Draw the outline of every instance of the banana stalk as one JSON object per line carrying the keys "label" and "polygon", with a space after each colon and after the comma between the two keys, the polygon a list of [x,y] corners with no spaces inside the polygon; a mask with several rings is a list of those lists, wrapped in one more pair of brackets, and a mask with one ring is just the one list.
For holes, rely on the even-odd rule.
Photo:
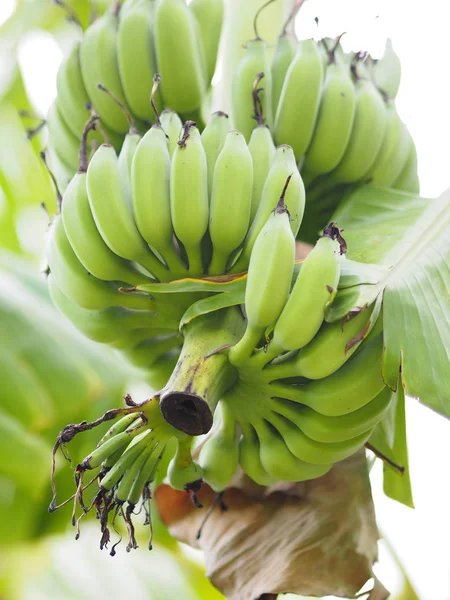
{"label": "banana stalk", "polygon": [[165,419],[176,428],[190,435],[200,435],[208,432],[212,425],[214,412],[218,402],[225,392],[233,386],[237,379],[237,371],[229,362],[225,353],[219,351],[236,343],[242,336],[244,329],[244,321],[239,310],[234,307],[210,313],[197,318],[186,326],[184,344],[176,366],[167,384],[161,393],[160,408]]}

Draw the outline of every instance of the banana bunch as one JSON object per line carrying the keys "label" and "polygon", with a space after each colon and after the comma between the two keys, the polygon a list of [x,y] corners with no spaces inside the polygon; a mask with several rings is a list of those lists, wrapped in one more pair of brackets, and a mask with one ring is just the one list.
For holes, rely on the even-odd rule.
{"label": "banana bunch", "polygon": [[82,40],[73,46],[61,65],[57,77],[57,97],[48,114],[52,170],[56,173],[60,187],[64,189],[77,169],[77,148],[91,108],[95,109],[101,119],[98,130],[92,134],[89,146],[93,151],[105,140],[119,152],[128,129],[128,123],[121,108],[99,89],[99,84],[109,90],[136,118],[139,131],[145,132],[153,120],[153,110],[150,102],[156,73],[161,74],[161,86],[153,95],[153,102],[159,111],[166,107],[201,121],[202,107],[209,90],[214,72],[223,19],[224,5],[222,0],[194,0],[188,7],[184,0],[128,0],[122,5],[117,1],[112,2],[108,11],[87,29]]}

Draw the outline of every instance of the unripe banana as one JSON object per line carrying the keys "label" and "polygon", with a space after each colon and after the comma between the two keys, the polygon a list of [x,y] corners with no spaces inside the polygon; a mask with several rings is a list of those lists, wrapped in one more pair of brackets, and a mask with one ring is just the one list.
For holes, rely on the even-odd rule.
{"label": "unripe banana", "polygon": [[150,433],[149,430],[142,432],[140,428],[135,428],[116,434],[94,450],[80,463],[84,469],[94,469],[100,466],[104,460],[119,450],[127,448],[132,440],[136,438],[142,439],[142,435]]}
{"label": "unripe banana", "polygon": [[285,80],[278,105],[274,127],[274,135],[277,144],[289,144],[293,149],[297,162],[303,157],[311,141],[313,134],[319,108],[323,83],[323,68],[321,55],[316,43],[312,40],[304,40],[299,43],[297,52],[286,74]]}
{"label": "unripe banana", "polygon": [[213,183],[209,219],[209,232],[213,247],[212,259],[209,268],[209,275],[219,275],[224,273],[231,253],[243,242],[249,226],[253,181],[253,168],[252,159],[244,137],[239,131],[232,131],[227,134],[224,146],[218,157],[214,170]]}
{"label": "unripe banana", "polygon": [[320,105],[313,137],[305,158],[303,168],[314,175],[318,175],[330,172],[338,165],[343,156],[351,134],[355,111],[355,89],[350,75],[350,71],[347,65],[334,62],[327,67]]}
{"label": "unripe banana", "polygon": [[122,504],[127,500],[130,495],[134,482],[138,477],[144,465],[156,447],[157,442],[152,440],[149,444],[149,441],[134,461],[128,468],[120,480],[115,495],[116,501]]}
{"label": "unripe banana", "polygon": [[290,176],[290,182],[286,192],[284,201],[290,215],[290,225],[293,235],[297,235],[303,217],[305,202],[305,191],[302,179],[298,170],[292,148],[284,144],[276,149],[276,153],[264,186],[257,212],[246,237],[241,255],[230,271],[237,272],[246,270],[256,240],[266,223],[271,213],[276,207],[285,182]]}
{"label": "unripe banana", "polygon": [[276,322],[287,300],[292,277],[295,254],[295,239],[292,233],[289,222],[289,213],[284,203],[284,196],[286,188],[289,184],[288,178],[278,204],[258,236],[254,245],[250,260],[245,296],[245,307],[247,319],[247,327],[244,335],[238,343],[230,349],[229,357],[231,364],[239,364],[249,358],[260,339],[265,329]]}
{"label": "unripe banana", "polygon": [[265,470],[273,477],[282,481],[304,481],[317,478],[323,475],[331,469],[332,464],[323,464],[319,465],[306,462],[294,456],[286,444],[283,438],[275,428],[267,422],[261,422],[254,425],[260,440],[260,452],[261,462]]}
{"label": "unripe banana", "polygon": [[207,180],[207,162],[199,131],[193,121],[186,121],[184,132],[172,157],[170,178],[171,200],[171,214],[173,227],[177,237],[182,243],[187,253],[189,264],[189,273],[201,276],[204,270],[201,248],[201,241],[208,228],[209,208]]}
{"label": "unripe banana", "polygon": [[243,434],[239,443],[239,463],[245,473],[257,484],[263,486],[269,486],[276,483],[277,479],[269,475],[264,469],[261,463],[260,452],[260,441],[253,427],[246,423],[240,423]]}
{"label": "unripe banana", "polygon": [[98,443],[97,447],[101,446],[104,443],[109,439],[118,434],[123,432],[131,426],[132,428],[139,421],[140,423],[141,419],[134,413],[129,413],[114,423],[103,436]]}
{"label": "unripe banana", "polygon": [[[234,128],[242,132],[248,143],[255,123],[256,111],[264,121],[271,129],[273,119],[272,114],[271,91],[271,73],[268,57],[267,42],[257,38],[247,42],[246,53],[237,66],[232,85],[232,123]],[[259,90],[258,96],[260,104],[260,108],[257,112],[254,105],[255,101],[255,82],[260,74],[263,74],[263,78],[257,86]]]}
{"label": "unripe banana", "polygon": [[412,140],[409,156],[404,166],[397,179],[392,183],[392,188],[407,192],[420,194],[420,183],[418,175],[418,163],[416,146]]}
{"label": "unripe banana", "polygon": [[200,452],[199,463],[203,471],[203,478],[214,491],[221,492],[226,488],[234,475],[238,466],[239,460],[239,450],[236,426],[236,422],[226,404],[221,401],[219,411],[217,409],[214,417],[216,420],[216,414],[220,421],[218,427],[215,427],[211,435],[202,446]]}
{"label": "unripe banana", "polygon": [[168,470],[167,474],[170,486],[175,489],[182,490],[186,489],[186,485],[202,479],[203,473],[202,468],[192,459],[191,452],[192,438],[185,441],[178,441],[178,445],[176,453],[169,464]]}
{"label": "unripe banana", "polygon": [[119,283],[101,281],[90,274],[80,262],[73,250],[67,237],[62,220],[58,215],[53,221],[47,251],[48,263],[56,285],[68,299],[84,308],[91,309],[100,309],[115,306],[121,306],[143,310],[153,310],[153,303],[149,295],[133,294],[124,294],[118,291]]}
{"label": "unripe banana", "polygon": [[49,142],[45,152],[46,162],[56,181],[59,190],[62,194],[66,189],[74,174],[73,168],[66,165],[62,157],[60,157],[50,141]]}
{"label": "unripe banana", "polygon": [[85,268],[96,278],[107,281],[122,281],[134,286],[140,283],[148,283],[149,279],[130,264],[118,256],[106,245],[97,228],[90,208],[86,185],[86,172],[77,172],[71,181],[63,197],[62,208],[62,218],[68,239],[76,255]]}
{"label": "unripe banana", "polygon": [[252,132],[248,146],[252,158],[253,170],[253,185],[251,209],[250,218],[250,222],[252,222],[257,212],[261,199],[265,183],[271,166],[275,156],[276,150],[269,128],[265,125],[257,125]]}
{"label": "unripe banana", "polygon": [[170,175],[171,163],[166,135],[160,125],[154,125],[145,135],[142,139],[135,154],[132,165],[132,203],[135,221],[139,232],[146,242],[160,254],[172,273],[179,275],[185,274],[186,270],[175,250],[173,242],[173,233],[171,217],[170,184]]}
{"label": "unripe banana", "polygon": [[58,149],[58,154],[70,170],[72,175],[76,172],[78,164],[79,141],[71,132],[61,115],[58,105],[58,98],[51,105],[47,115],[47,124],[53,147]]}
{"label": "unripe banana", "polygon": [[144,450],[146,457],[145,461],[138,475],[134,481],[128,494],[127,499],[130,505],[134,506],[138,503],[145,485],[153,481],[161,459],[164,453],[166,447],[165,443],[157,442],[154,446],[150,446]]}
{"label": "unripe banana", "polygon": [[297,51],[297,39],[291,35],[284,33],[277,40],[271,64],[272,92],[272,107],[273,113],[275,115],[288,69]]}
{"label": "unripe banana", "polygon": [[124,134],[128,131],[128,123],[122,110],[96,86],[100,83],[114,94],[122,104],[126,104],[125,96],[122,88],[117,57],[117,45],[118,13],[121,5],[115,2],[107,12],[93,23],[85,32],[80,51],[81,69],[86,90],[93,105],[101,118],[112,131]]}
{"label": "unripe banana", "polygon": [[383,336],[379,335],[351,358],[346,364],[333,374],[323,379],[312,382],[302,386],[286,385],[277,382],[270,384],[273,397],[285,398],[305,405],[326,416],[338,416],[353,412],[367,404],[384,389],[385,385],[381,375],[381,365],[383,345]]}
{"label": "unripe banana", "polygon": [[386,386],[377,396],[361,408],[349,414],[338,416],[325,416],[305,406],[276,398],[271,400],[271,407],[273,411],[287,418],[306,434],[310,439],[326,443],[340,442],[354,438],[373,428],[384,416],[390,405],[392,397],[392,391]]}
{"label": "unripe banana", "polygon": [[390,187],[399,176],[408,158],[412,140],[406,126],[401,120],[398,114],[394,103],[390,101],[387,105],[386,126],[384,137],[381,147],[375,160],[365,177],[370,181],[372,185],[379,187]]}
{"label": "unripe banana", "polygon": [[[79,140],[82,135],[84,127],[90,116],[89,108],[90,100],[86,90],[81,71],[80,58],[80,42],[76,42],[63,60],[58,71],[56,84],[57,88],[59,110],[65,123],[75,137]],[[114,146],[116,150],[120,149],[123,137],[102,125],[109,142]],[[105,141],[100,130],[90,132],[90,136],[92,140],[96,140],[101,143]]]}
{"label": "unripe banana", "polygon": [[375,62],[372,68],[372,76],[374,81],[378,88],[382,90],[389,98],[394,99],[397,95],[399,89],[401,78],[401,63],[399,58],[393,48],[392,41],[388,38],[386,41],[385,50],[382,58],[376,61]]}
{"label": "unripe banana", "polygon": [[163,281],[170,278],[170,274],[161,263],[153,254],[140,235],[133,218],[130,208],[122,191],[117,157],[113,147],[103,144],[96,152],[90,162],[87,172],[87,188],[91,209],[98,229],[107,245],[119,256],[128,260],[136,261],[147,269],[154,276]]}
{"label": "unripe banana", "polygon": [[335,372],[349,359],[359,346],[371,323],[371,310],[366,308],[358,313],[355,317],[347,321],[332,323],[324,323],[318,332],[313,338],[293,359],[277,364],[269,365],[265,371],[271,380],[295,377],[305,377],[312,380],[325,378]]}
{"label": "unripe banana", "polygon": [[182,122],[180,118],[177,113],[171,110],[165,109],[160,115],[160,124],[168,139],[168,143],[169,153],[172,158],[174,153],[179,141],[183,126]]}
{"label": "unripe banana", "polygon": [[114,487],[132,466],[144,449],[151,441],[153,437],[151,430],[145,430],[133,439],[117,462],[114,465],[101,480],[100,485],[101,489],[110,491]]}
{"label": "unripe banana", "polygon": [[224,16],[224,0],[194,0],[190,3],[189,7],[198,24],[198,29],[203,47],[206,61],[206,74],[208,83],[212,80],[216,67],[216,63]]}
{"label": "unripe banana", "polygon": [[[129,0],[121,7],[117,41],[117,52],[120,77],[125,97],[133,113],[141,119],[148,122],[153,120],[153,113],[150,103],[150,97],[153,85],[153,78],[157,71],[153,34],[154,12],[154,0]],[[159,111],[162,107],[161,94],[157,91],[153,99]]]}
{"label": "unripe banana", "polygon": [[201,135],[201,139],[206,155],[208,171],[208,194],[211,199],[214,168],[215,167],[216,161],[223,147],[227,135],[230,130],[229,118],[227,114],[221,111],[217,111],[211,115]]}
{"label": "unripe banana", "polygon": [[372,82],[363,76],[357,79],[355,86],[356,95],[354,123],[347,147],[340,163],[330,176],[334,182],[356,182],[362,179],[373,164],[381,147],[385,131],[387,117],[385,103],[380,93]]}
{"label": "unripe banana", "polygon": [[330,442],[324,443],[313,440],[303,433],[301,429],[284,417],[273,414],[270,417],[270,422],[277,430],[283,439],[287,447],[294,456],[303,461],[316,465],[328,465],[345,459],[353,454],[363,446],[372,434],[373,428],[347,440],[336,442]]}
{"label": "unripe banana", "polygon": [[331,303],[336,293],[340,274],[340,266],[338,258],[339,246],[333,235],[333,228],[326,228],[323,235],[304,261],[290,295],[275,325],[272,340],[269,345],[267,356],[269,360],[284,351],[301,348],[313,339],[323,322],[327,305]]}
{"label": "unripe banana", "polygon": [[125,137],[122,147],[118,156],[118,167],[122,189],[122,192],[128,204],[131,205],[131,199],[132,195],[131,186],[131,170],[133,158],[141,139],[141,135],[136,131],[130,131]]}
{"label": "unripe banana", "polygon": [[197,37],[197,29],[194,17],[183,0],[157,0],[155,11],[155,42],[158,70],[162,77],[161,91],[165,105],[178,112],[187,112],[194,111],[200,107],[207,88],[206,75],[203,66],[203,50]]}

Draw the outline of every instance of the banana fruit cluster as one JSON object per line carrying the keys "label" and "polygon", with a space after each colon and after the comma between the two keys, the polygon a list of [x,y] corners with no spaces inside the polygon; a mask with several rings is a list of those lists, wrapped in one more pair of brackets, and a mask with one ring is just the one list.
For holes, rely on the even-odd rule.
{"label": "banana fruit cluster", "polygon": [[[308,202],[315,202],[339,185],[369,181],[374,185],[418,193],[417,153],[410,133],[396,111],[395,100],[400,81],[400,64],[389,42],[383,58],[376,62],[362,53],[345,53],[337,40],[324,39],[317,42],[311,39],[298,41],[291,35],[284,33],[278,39],[272,60],[268,59],[268,44],[259,38],[248,42],[246,52],[234,75],[232,122],[249,140],[255,119],[262,119],[271,130],[276,144],[287,144],[292,147],[308,192]],[[255,86],[260,86],[259,109],[255,105]]]}
{"label": "banana fruit cluster", "polygon": [[105,15],[99,18],[87,29],[81,42],[75,44],[62,63],[57,76],[57,97],[50,109],[47,119],[51,143],[50,162],[62,190],[77,170],[79,141],[91,107],[100,115],[101,125],[91,138],[91,145],[94,149],[106,139],[119,152],[128,129],[128,123],[122,110],[99,88],[99,84],[105,87],[129,110],[136,120],[140,131],[145,132],[154,120],[150,99],[156,73],[161,75],[161,85],[154,95],[154,104],[160,112],[165,107],[201,121],[204,102],[209,96],[211,81],[215,68],[224,10],[223,0],[193,0],[188,7],[185,0],[128,0],[123,4],[114,1]]}

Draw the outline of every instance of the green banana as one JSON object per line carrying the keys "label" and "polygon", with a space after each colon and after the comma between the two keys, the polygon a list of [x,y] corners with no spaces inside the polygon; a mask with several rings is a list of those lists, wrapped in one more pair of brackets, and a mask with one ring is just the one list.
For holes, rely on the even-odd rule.
{"label": "green banana", "polygon": [[[371,311],[367,307],[350,320],[345,320],[334,323],[324,323],[312,340],[298,353],[291,359],[278,364],[269,365],[266,369],[267,377],[271,380],[296,377],[303,377],[314,380],[325,378],[339,369],[352,355],[356,351],[368,330],[372,319]],[[304,294],[307,295],[307,289]]]}
{"label": "green banana", "polygon": [[86,186],[86,173],[78,172],[70,182],[63,197],[62,208],[62,218],[67,236],[72,247],[79,260],[87,270],[96,278],[107,281],[124,281],[132,286],[149,282],[149,278],[135,268],[129,263],[115,254],[105,243],[96,226],[90,207]]}
{"label": "green banana", "polygon": [[187,112],[194,111],[200,107],[207,88],[207,83],[204,65],[205,58],[197,32],[197,25],[194,17],[183,0],[157,0],[155,11],[155,42],[158,70],[161,75],[161,92],[165,105],[178,112]]}
{"label": "green banana", "polygon": [[133,218],[132,214],[122,190],[117,156],[113,148],[107,145],[102,145],[95,153],[89,164],[87,172],[87,190],[92,213],[98,229],[105,242],[115,254],[123,258],[137,262],[147,269],[153,276],[162,281],[170,279],[170,273],[155,256],[140,235]]}
{"label": "green banana", "polygon": [[47,116],[47,125],[53,146],[58,149],[58,153],[64,161],[64,163],[69,168],[72,175],[76,172],[78,164],[78,157],[80,144],[78,139],[75,137],[66,124],[61,115],[58,104],[57,98],[50,107]]}
{"label": "green banana", "polygon": [[323,83],[323,68],[321,55],[316,43],[312,40],[304,40],[299,43],[298,51],[287,72],[278,105],[274,127],[274,136],[277,144],[289,144],[293,149],[297,162],[301,160],[311,142],[319,109]]}
{"label": "green banana", "polygon": [[224,0],[192,0],[189,6],[189,8],[198,24],[198,30],[204,51],[206,62],[206,74],[208,82],[212,81],[216,66],[216,62],[221,34],[224,17]]}
{"label": "green banana", "polygon": [[116,501],[122,504],[126,501],[130,495],[134,483],[148,459],[151,455],[156,447],[157,442],[152,441],[148,442],[134,461],[128,468],[120,480],[115,494]]}
{"label": "green banana", "polygon": [[274,398],[271,405],[272,410],[288,419],[304,432],[309,438],[318,442],[331,443],[340,442],[352,439],[372,429],[385,415],[390,405],[392,397],[392,391],[386,386],[380,393],[363,407],[346,415],[336,416],[325,416],[308,407],[285,400]]}
{"label": "green banana", "polygon": [[244,335],[238,343],[229,350],[229,359],[231,363],[237,365],[249,358],[262,336],[266,328],[276,322],[288,298],[293,270],[295,254],[295,239],[292,233],[289,222],[289,213],[284,203],[284,195],[289,182],[288,178],[277,206],[256,239],[250,259],[245,295],[245,307],[247,319],[247,326]]}
{"label": "green banana", "polygon": [[188,484],[201,480],[203,475],[203,469],[192,459],[191,452],[192,438],[190,437],[186,440],[178,440],[178,444],[175,456],[172,459],[169,464],[167,475],[170,486],[179,490],[184,490]]}
{"label": "green banana", "polygon": [[115,486],[132,466],[147,445],[152,443],[153,439],[153,436],[151,431],[147,429],[134,437],[125,450],[120,458],[101,480],[100,485],[101,489],[109,491]]}
{"label": "green banana", "polygon": [[217,159],[214,170],[212,192],[209,215],[209,232],[213,248],[212,258],[208,271],[210,275],[221,275],[225,272],[231,252],[240,246],[246,236],[249,225],[253,183],[253,169],[252,158],[243,135],[237,131],[232,131],[227,134],[223,148]]}
{"label": "green banana", "polygon": [[107,308],[113,306],[121,306],[143,310],[152,310],[153,303],[149,295],[134,294],[125,294],[118,291],[119,283],[107,283],[92,276],[79,261],[68,240],[61,217],[56,216],[51,227],[49,242],[47,248],[47,259],[55,284],[68,299],[84,308],[91,309]]}
{"label": "green banana", "polygon": [[128,122],[121,108],[97,87],[100,83],[111,92],[123,104],[127,104],[123,90],[120,77],[117,53],[117,33],[119,22],[118,13],[121,5],[115,2],[105,14],[94,22],[86,31],[82,40],[80,52],[81,70],[86,90],[93,105],[101,118],[109,128],[118,133],[125,134],[128,130]]}
{"label": "green banana", "polygon": [[[234,128],[242,132],[248,143],[255,123],[256,113],[258,113],[263,122],[271,128],[273,120],[272,116],[271,93],[271,74],[267,43],[261,39],[257,38],[247,42],[246,53],[238,65],[232,82],[232,123]],[[260,74],[264,75],[259,90],[258,97],[261,107],[256,111],[255,84]]]}
{"label": "green banana", "polygon": [[300,428],[283,416],[272,414],[269,419],[271,424],[275,427],[283,439],[287,447],[294,456],[301,460],[314,465],[328,465],[345,459],[353,454],[363,446],[372,434],[373,428],[360,434],[355,437],[338,442],[329,442],[325,443],[316,441],[304,434]]}
{"label": "green banana", "polygon": [[109,457],[113,454],[128,447],[130,443],[136,436],[149,433],[149,429],[143,432],[137,427],[118,433],[93,450],[80,464],[83,469],[94,469],[98,467]]}
{"label": "green banana", "polygon": [[[150,98],[153,86],[153,78],[157,71],[153,32],[154,16],[154,0],[129,0],[121,7],[117,37],[117,54],[120,77],[125,97],[133,113],[141,119],[148,122],[153,120],[153,112],[150,102]],[[158,110],[162,109],[161,94],[157,90],[154,100]]]}
{"label": "green banana", "polygon": [[390,187],[399,176],[407,161],[412,141],[411,137],[406,126],[401,120],[398,114],[394,102],[388,102],[386,110],[386,127],[381,147],[375,160],[371,167],[364,177],[371,181],[372,185],[379,187]]}
{"label": "green banana", "polygon": [[211,200],[214,168],[218,157],[223,147],[227,135],[230,130],[229,118],[227,114],[221,111],[217,111],[211,115],[201,135],[201,140],[206,154],[208,173],[208,195]]}
{"label": "green banana", "polygon": [[313,137],[307,151],[303,167],[310,174],[318,175],[330,172],[339,164],[345,152],[351,134],[355,112],[355,88],[350,75],[350,71],[347,65],[335,62],[328,65],[322,91],[322,95]]}
{"label": "green banana", "polygon": [[262,421],[254,424],[260,443],[260,453],[261,463],[264,469],[273,477],[282,481],[303,481],[317,478],[323,475],[331,469],[332,464],[324,464],[318,465],[309,463],[298,458],[293,454],[282,437],[272,424]]}
{"label": "green banana", "polygon": [[420,194],[420,183],[417,170],[418,170],[418,163],[416,146],[412,140],[412,142],[408,158],[402,170],[397,178],[392,185],[392,188],[407,192]]}
{"label": "green banana", "polygon": [[250,218],[250,222],[252,222],[257,212],[261,199],[264,187],[270,168],[275,156],[276,150],[269,128],[265,125],[257,125],[252,132],[248,146],[252,158],[253,170],[253,185]]}
{"label": "green banana", "polygon": [[213,429],[212,434],[201,447],[199,459],[199,463],[202,469],[204,481],[216,492],[222,492],[228,485],[235,473],[239,462],[239,448],[236,428],[237,424],[226,404],[222,402],[215,414],[215,420],[217,415],[220,420],[219,425]]}
{"label": "green banana", "polygon": [[339,245],[331,233],[326,230],[304,261],[289,297],[275,325],[272,339],[269,345],[265,358],[270,360],[282,352],[288,350],[295,350],[304,346],[314,338],[323,322],[327,305],[331,303],[336,293],[340,274],[340,266],[338,258]]}
{"label": "green banana", "polygon": [[284,83],[287,71],[296,53],[298,44],[297,40],[294,36],[284,33],[278,37],[272,59],[271,67],[272,89],[272,108],[274,115],[276,112]]}
{"label": "green banana", "polygon": [[127,498],[129,504],[133,506],[138,503],[145,485],[153,481],[160,461],[164,453],[166,445],[158,441],[155,446],[148,446],[143,452],[146,457],[146,459],[132,485]]}
{"label": "green banana", "polygon": [[260,452],[260,442],[255,430],[250,424],[244,423],[240,423],[243,434],[239,443],[239,462],[244,472],[257,484],[263,486],[270,486],[278,480],[267,473],[261,463]]}
{"label": "green banana", "polygon": [[176,235],[183,245],[186,251],[189,263],[189,273],[198,276],[203,274],[204,268],[201,250],[201,241],[208,228],[209,210],[207,179],[207,163],[205,151],[202,145],[200,134],[193,121],[187,121],[184,127],[184,134],[180,140],[172,158],[170,175],[171,207],[172,224]]}
{"label": "green banana", "polygon": [[58,155],[50,140],[49,141],[45,153],[47,165],[55,178],[60,193],[64,193],[73,176],[74,172],[72,168],[65,164],[63,158]]}
{"label": "green banana", "polygon": [[[80,42],[76,42],[65,57],[62,62],[58,71],[56,80],[58,105],[62,118],[77,140],[81,139],[84,127],[90,116],[89,108],[90,100],[85,87],[81,70],[80,57]],[[108,141],[113,145],[116,150],[120,150],[124,137],[112,131],[104,125],[102,126]],[[101,130],[91,132],[91,139],[96,140],[101,143],[104,141]]]}
{"label": "green banana", "polygon": [[172,158],[174,153],[174,152],[178,145],[183,125],[181,120],[177,113],[172,110],[166,109],[161,113],[160,118],[160,124],[168,139],[168,143],[169,153]]}
{"label": "green banana", "polygon": [[367,344],[336,372],[326,378],[312,382],[302,386],[289,385],[276,382],[270,384],[273,397],[285,398],[305,405],[326,416],[338,416],[353,412],[367,404],[384,389],[385,385],[381,375],[381,364],[383,345],[383,338],[382,333]]}
{"label": "green banana", "polygon": [[305,191],[302,179],[298,170],[292,148],[286,145],[282,145],[276,149],[275,156],[263,188],[262,194],[256,214],[245,239],[242,252],[230,271],[237,272],[246,270],[257,238],[265,225],[270,214],[275,209],[286,180],[290,177],[290,182],[286,192],[284,201],[290,215],[290,225],[293,235],[297,235],[303,216],[305,204]]}
{"label": "green banana", "polygon": [[143,421],[134,413],[129,413],[114,423],[102,437],[96,446],[98,447],[116,435],[123,432],[129,428],[135,427],[139,422]]}
{"label": "green banana", "polygon": [[375,60],[371,70],[371,74],[376,85],[380,89],[391,99],[395,99],[399,90],[401,78],[401,63],[399,57],[394,51],[391,39],[387,38],[384,53],[381,59]]}
{"label": "green banana", "polygon": [[161,127],[156,123],[145,135],[139,145],[134,156],[131,170],[132,204],[135,222],[140,234],[148,244],[158,252],[168,266],[170,271],[178,277],[186,274],[186,270],[174,247],[170,200],[170,175],[171,163],[166,135]]}
{"label": "green banana", "polygon": [[385,103],[380,93],[370,79],[358,75],[355,87],[356,94],[354,123],[348,144],[340,163],[334,171],[329,175],[334,182],[356,182],[362,179],[373,165],[382,144],[386,126],[386,112]]}
{"label": "green banana", "polygon": [[130,130],[124,140],[122,147],[118,156],[118,168],[122,190],[123,195],[129,205],[131,205],[132,192],[131,189],[131,176],[132,164],[134,156],[142,138],[141,134],[135,130]]}

